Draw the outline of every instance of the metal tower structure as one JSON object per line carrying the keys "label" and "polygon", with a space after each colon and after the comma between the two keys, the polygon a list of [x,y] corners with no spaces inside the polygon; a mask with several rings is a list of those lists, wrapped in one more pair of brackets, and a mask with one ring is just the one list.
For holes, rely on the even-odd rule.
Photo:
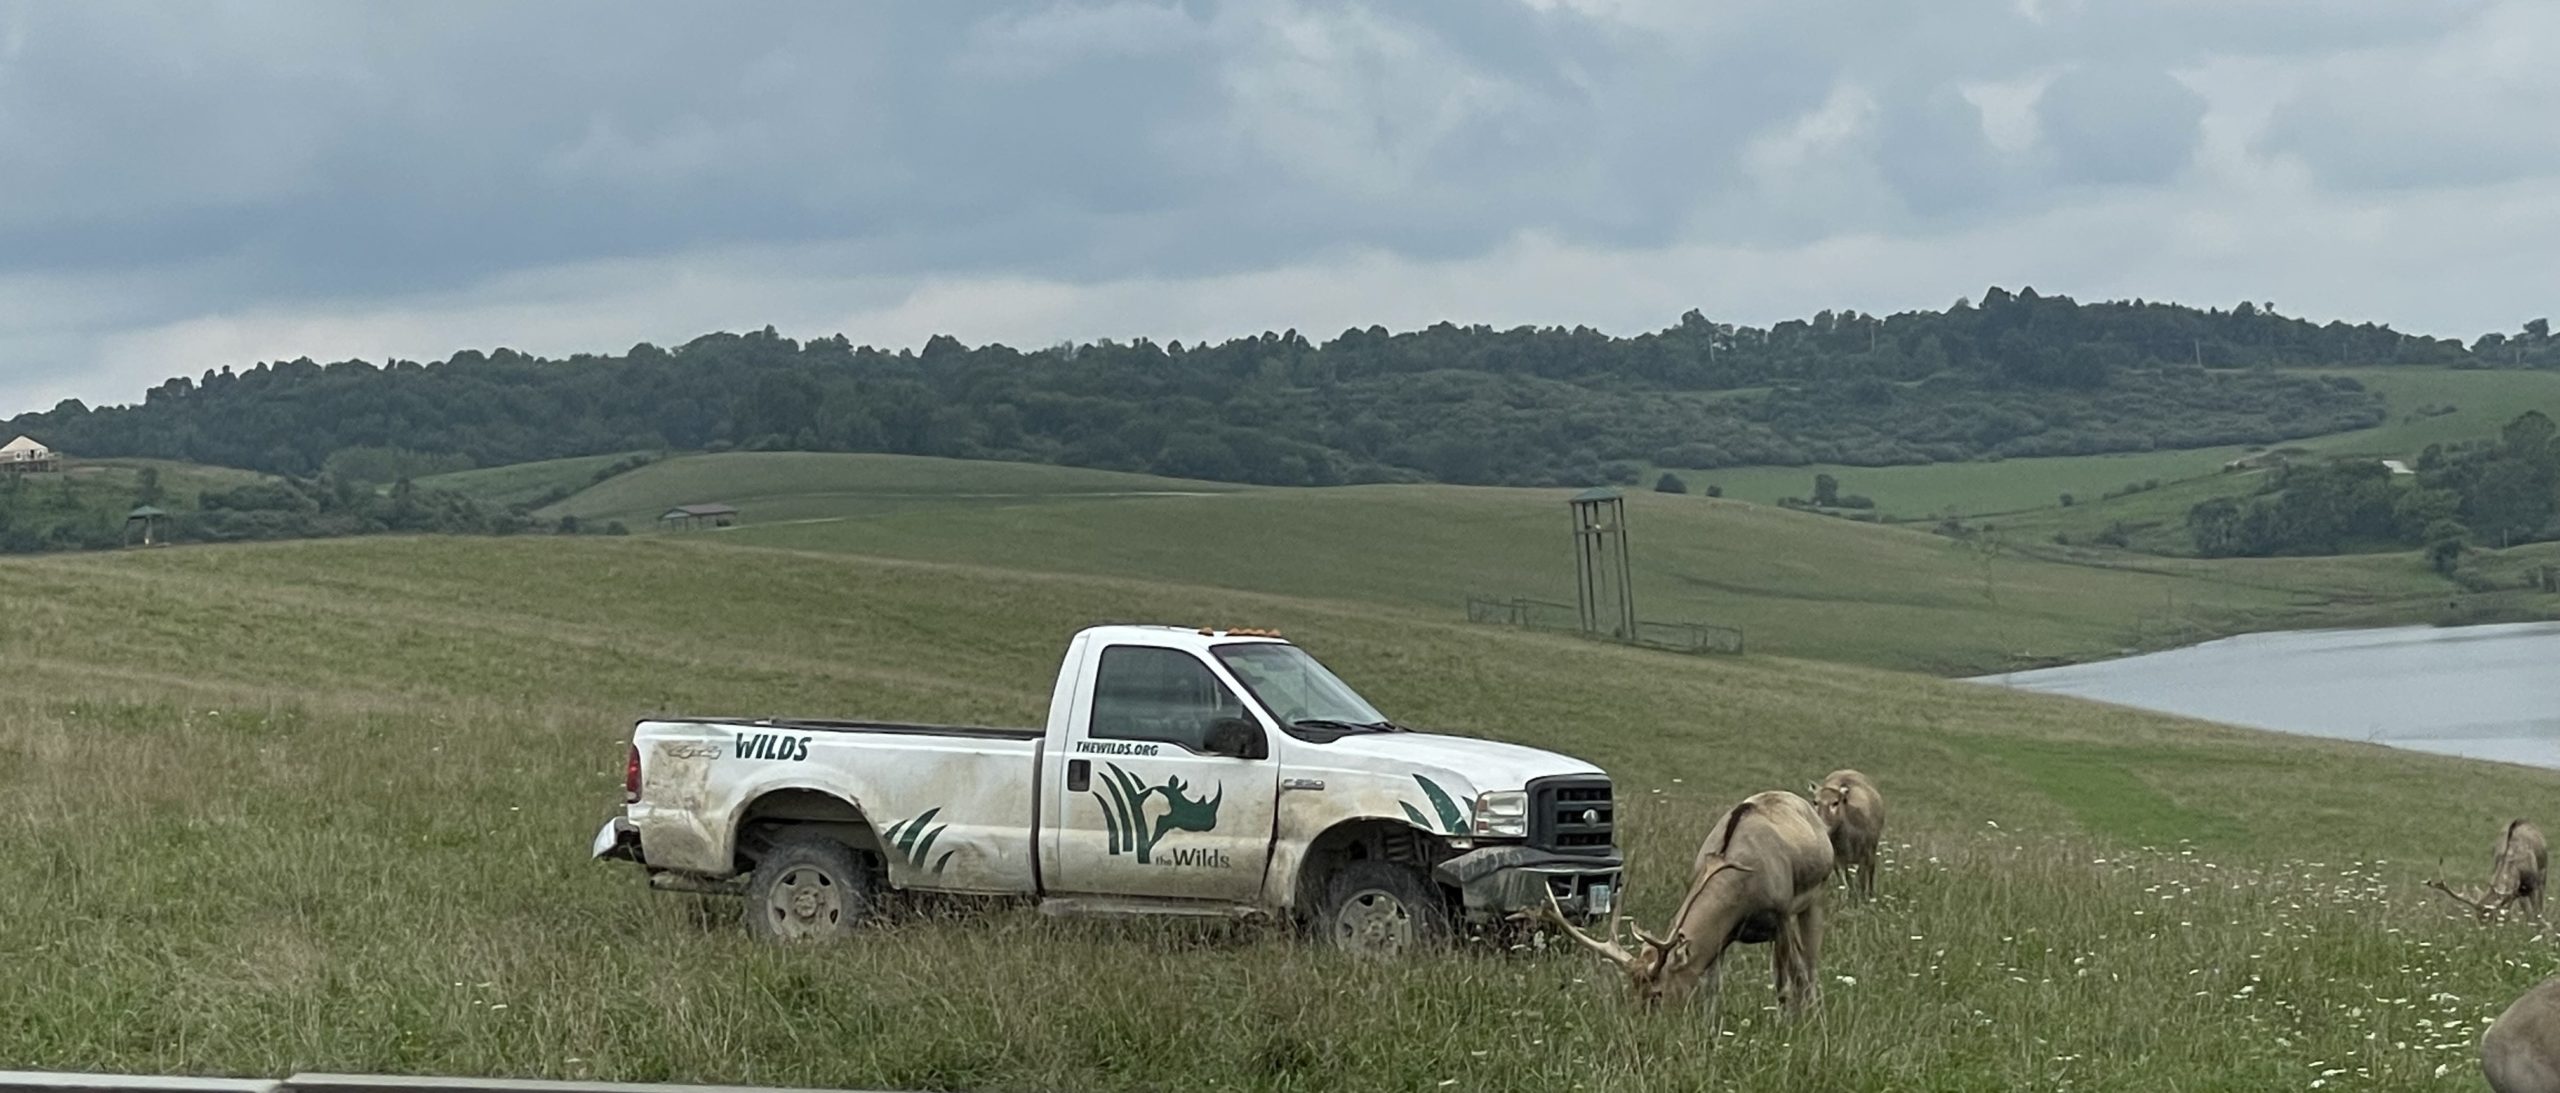
{"label": "metal tower structure", "polygon": [[1634,640],[1636,625],[1622,494],[1613,489],[1595,488],[1574,496],[1570,501],[1574,522],[1577,568],[1577,593],[1581,628],[1587,633],[1624,640]]}

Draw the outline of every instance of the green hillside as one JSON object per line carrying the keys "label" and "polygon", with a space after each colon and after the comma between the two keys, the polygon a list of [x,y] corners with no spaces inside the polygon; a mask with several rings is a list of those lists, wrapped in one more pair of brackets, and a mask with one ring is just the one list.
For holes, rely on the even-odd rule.
{"label": "green hillside", "polygon": [[744,521],[754,524],[878,514],[921,508],[973,507],[1153,494],[1226,493],[1244,486],[1060,466],[890,455],[802,452],[734,452],[667,459],[612,478],[541,511],[544,516],[576,515],[583,520],[621,520],[635,528],[647,526],[673,505],[719,502],[740,507]]}
{"label": "green hillside", "polygon": [[0,476],[0,549],[21,552],[91,545],[112,545],[121,541],[128,513],[145,502],[172,513],[194,510],[201,494],[264,482],[269,477],[252,471],[154,459],[70,459],[60,472]]}
{"label": "green hillside", "polygon": [[[1869,525],[1735,502],[1645,493],[1627,497],[1638,608],[1643,618],[1740,626],[1751,649],[1961,675],[2056,658],[2083,659],[2221,633],[2328,621],[2336,591],[2321,581],[2293,582],[2285,566],[2198,565],[2148,572],[2045,560],[2018,549],[1989,557],[1957,541],[1912,528]],[[728,539],[751,544],[1157,580],[1395,606],[1442,617],[1458,616],[1469,596],[1573,601],[1572,550],[1564,491],[1404,486],[1260,491],[1235,496],[1142,498],[881,515],[866,519],[737,529]],[[2405,598],[2430,611],[2459,588],[2429,572],[2414,555],[2392,555],[2359,572],[2358,605]]]}
{"label": "green hillside", "polygon": [[[0,678],[0,805],[17,837],[0,842],[0,936],[16,989],[0,995],[0,1054],[20,1067],[131,1072],[371,1071],[879,1088],[1615,1089],[2288,1088],[2333,1067],[2367,1087],[2467,1087],[2478,1024],[2554,964],[2513,927],[2488,932],[2440,914],[2417,884],[2444,857],[2462,880],[2517,802],[2552,798],[2560,774],[2198,725],[2068,700],[1800,660],[1682,657],[1444,621],[1446,614],[1179,584],[744,548],[731,537],[365,539],[0,560],[10,672]],[[1744,951],[1726,981],[1722,1037],[1694,1014],[1631,1015],[1609,973],[1580,954],[1465,953],[1411,965],[1359,965],[1258,932],[1050,920],[1018,908],[903,922],[831,951],[780,951],[749,942],[730,903],[645,892],[629,869],[586,862],[585,838],[615,806],[627,720],[652,711],[827,714],[1024,723],[1038,717],[1062,641],[1094,619],[1274,624],[1314,650],[1401,719],[1569,750],[1618,776],[1636,914],[1659,927],[1707,816],[1739,796],[1852,764],[1880,778],[1892,807],[1881,903],[1835,905],[1820,967],[1827,995],[1812,1025],[1771,1024],[1765,948]]]}
{"label": "green hillside", "polygon": [[[1696,494],[1710,485],[1721,486],[1725,497],[1774,505],[1784,498],[1809,498],[1815,474],[1830,474],[1838,481],[1841,494],[1865,496],[1876,502],[1878,512],[1888,519],[1916,520],[1948,514],[2000,513],[2056,506],[2060,494],[2073,494],[2076,501],[2094,500],[2109,491],[2154,479],[2166,481],[2211,474],[2243,451],[2241,447],[1943,463],[1888,467],[1854,467],[1829,463],[1795,467],[1759,466],[1704,470],[1670,469]],[[1645,476],[1641,484],[1650,488],[1659,469]]]}
{"label": "green hillside", "polygon": [[[2163,451],[1871,467],[1819,464],[1798,467],[1758,466],[1699,469],[1670,468],[1696,493],[1718,484],[1727,497],[1775,505],[1781,498],[1810,496],[1814,474],[1829,473],[1840,482],[1840,493],[1867,496],[1888,519],[1918,519],[1949,514],[1975,515],[2039,510],[2038,528],[2095,532],[2110,519],[2149,520],[2154,497],[2105,517],[2059,510],[2058,497],[2067,493],[2083,506],[2134,483],[2193,481],[2181,496],[2187,505],[2227,491],[2233,482],[2215,477],[2226,462],[2253,450],[2240,445]],[[2412,458],[2429,444],[2482,440],[2528,409],[2560,418],[2560,371],[2506,371],[2402,368],[2398,369],[2320,369],[2318,374],[2349,376],[2383,397],[2389,420],[2375,427],[2288,441],[2277,446],[2322,455]],[[1642,484],[1650,487],[1659,468],[1646,473]]]}

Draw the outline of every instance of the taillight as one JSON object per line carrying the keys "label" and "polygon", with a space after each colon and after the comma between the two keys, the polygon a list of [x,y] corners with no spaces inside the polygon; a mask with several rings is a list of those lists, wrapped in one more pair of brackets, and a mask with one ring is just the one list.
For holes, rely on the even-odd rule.
{"label": "taillight", "polygon": [[634,803],[640,799],[642,777],[641,754],[635,742],[628,746],[627,755],[625,787],[626,793],[625,797],[626,803]]}

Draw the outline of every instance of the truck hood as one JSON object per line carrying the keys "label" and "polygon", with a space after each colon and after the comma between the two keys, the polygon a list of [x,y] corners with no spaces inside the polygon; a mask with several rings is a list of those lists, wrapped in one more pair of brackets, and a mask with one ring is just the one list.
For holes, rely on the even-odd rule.
{"label": "truck hood", "polygon": [[1414,732],[1348,735],[1313,750],[1338,760],[1365,759],[1382,766],[1399,764],[1435,767],[1463,777],[1481,791],[1519,789],[1530,779],[1558,775],[1606,773],[1589,762],[1547,750],[1497,741],[1429,733]]}

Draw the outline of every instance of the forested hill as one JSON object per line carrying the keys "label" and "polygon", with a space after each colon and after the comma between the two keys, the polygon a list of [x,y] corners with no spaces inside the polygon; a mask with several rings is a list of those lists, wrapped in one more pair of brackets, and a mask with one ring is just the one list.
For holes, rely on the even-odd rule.
{"label": "forested hill", "polygon": [[918,351],[856,347],[840,335],[799,344],[772,331],[709,334],[670,351],[643,343],[620,355],[544,360],[507,350],[462,352],[439,364],[294,361],[168,380],[137,405],[89,408],[73,400],[7,424],[79,456],[159,456],[301,476],[350,451],[420,453],[442,468],[643,449],[793,448],[1012,459],[1274,484],[1427,479],[1464,483],[1563,485],[1626,477],[1637,460],[1684,467],[1831,462],[1867,465],[2270,442],[2371,425],[2381,419],[2380,401],[2354,382],[2269,368],[2302,365],[2560,366],[2545,323],[2475,343],[2400,334],[2383,325],[2311,324],[2250,303],[2226,311],[2138,301],[2095,304],[1992,288],[1979,303],[1885,317],[1831,311],[1764,329],[1717,323],[1693,311],[1663,331],[1618,338],[1587,329],[1437,325],[1397,335],[1375,326],[1316,344],[1292,331],[1200,345],[1103,342],[1024,351],[936,336]]}

